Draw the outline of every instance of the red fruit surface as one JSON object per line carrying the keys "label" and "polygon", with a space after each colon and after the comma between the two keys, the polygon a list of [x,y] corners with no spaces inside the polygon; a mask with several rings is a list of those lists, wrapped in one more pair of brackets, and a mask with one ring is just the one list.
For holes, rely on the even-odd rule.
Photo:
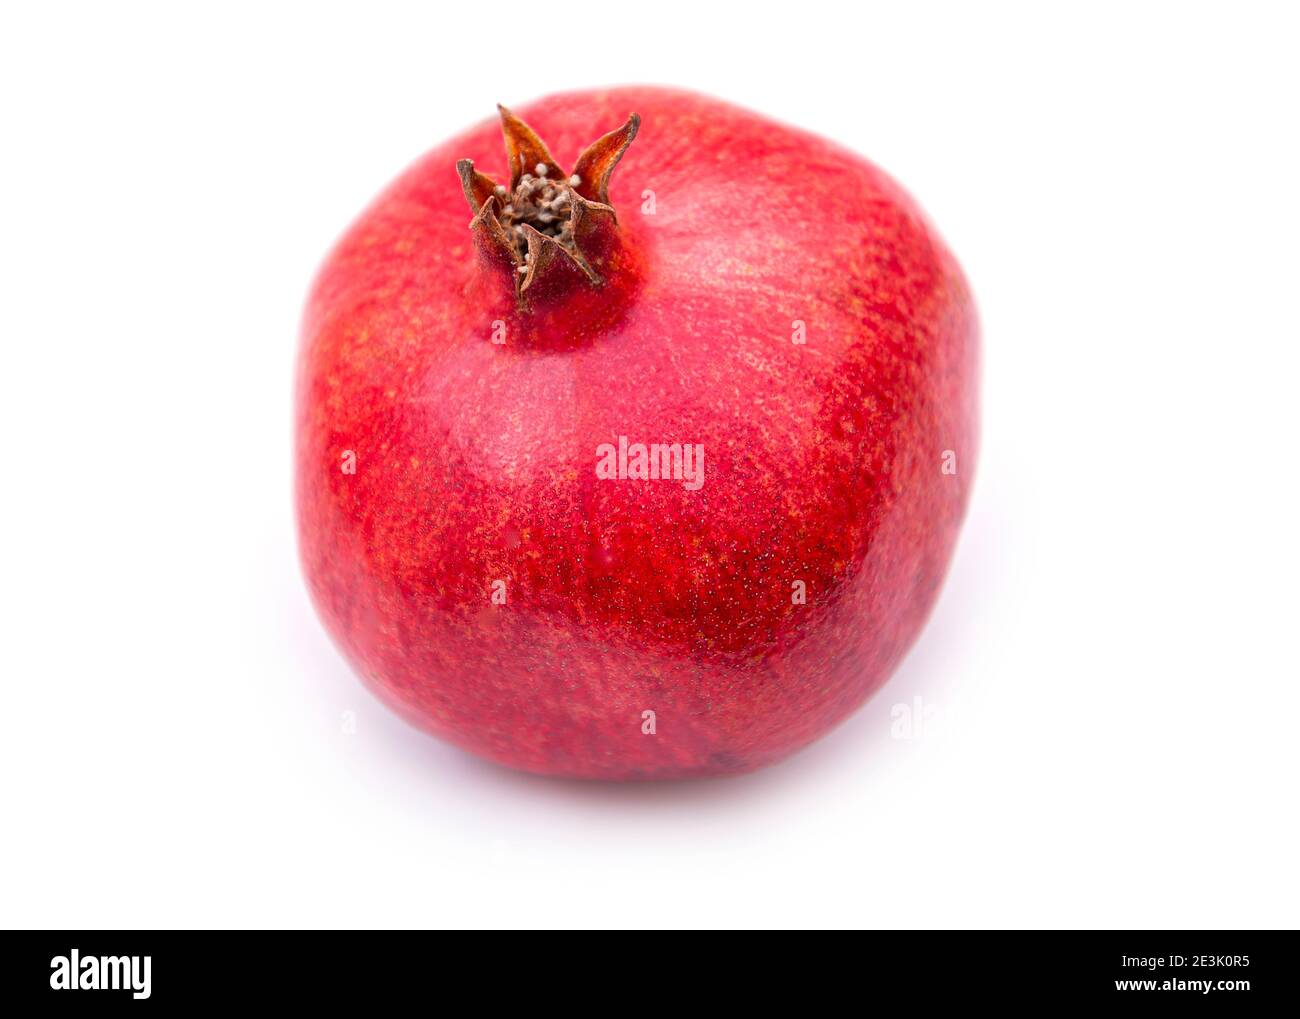
{"label": "red fruit surface", "polygon": [[[434,149],[394,182],[350,228],[319,270],[304,317],[297,392],[296,493],[302,563],[312,597],[329,631],[364,680],[407,719],[461,747],[507,765],[551,775],[620,779],[683,777],[742,771],[776,761],[828,731],[882,684],[916,637],[939,591],[966,504],[976,451],[978,329],[971,296],[958,266],[915,203],[879,169],[835,144],[704,96],[641,87],[559,94],[518,110],[565,169],[592,140],[639,113],[642,125],[609,184],[620,248],[601,264],[605,283],[536,288],[531,304],[518,302],[512,272],[477,249],[455,163],[464,157],[500,182],[509,179],[500,123],[489,121]],[[704,482],[598,478],[596,449],[625,435],[630,443],[692,443],[704,447]]]}

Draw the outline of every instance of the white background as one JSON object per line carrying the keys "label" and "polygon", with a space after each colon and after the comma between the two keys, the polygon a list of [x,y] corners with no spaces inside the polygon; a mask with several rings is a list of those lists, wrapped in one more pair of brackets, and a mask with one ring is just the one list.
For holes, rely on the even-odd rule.
{"label": "white background", "polygon": [[[693,3],[557,5],[6,5],[0,19],[0,296],[3,554],[0,922],[5,926],[451,925],[1288,926],[1297,925],[1297,395],[1300,210],[1295,16],[1279,5],[1015,5]],[[617,787],[537,780],[483,764],[404,726],[360,687],[316,623],[297,570],[290,502],[290,388],[298,315],[313,271],[330,244],[377,190],[422,151],[494,111],[561,88],[644,81],[691,86],[836,138],[887,168],[922,202],[963,262],[980,304],[985,336],[984,437],[975,499],[945,592],[920,643],[887,687],[844,726],[786,763],[744,778],[680,785]],[[894,738],[892,710],[919,697],[926,717],[912,739]]]}

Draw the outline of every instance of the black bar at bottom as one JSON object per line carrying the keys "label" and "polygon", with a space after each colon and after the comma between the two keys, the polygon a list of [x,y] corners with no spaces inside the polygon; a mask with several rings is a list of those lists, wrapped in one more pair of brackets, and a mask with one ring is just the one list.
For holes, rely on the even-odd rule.
{"label": "black bar at bottom", "polygon": [[490,1009],[509,1003],[612,1011],[615,1002],[666,1008],[767,999],[774,991],[800,995],[802,1014],[841,1010],[843,1001],[913,1004],[925,1008],[979,1004],[1093,1005],[1228,1010],[1283,1006],[1297,997],[1294,940],[1287,932],[871,932],[815,956],[803,945],[767,943],[752,935],[693,936],[679,932],[655,946],[646,936],[623,942],[545,931],[506,936],[467,933],[159,932],[9,932],[0,961],[0,1006],[15,1001],[48,1011],[109,1012],[275,1004],[375,1009],[383,1005],[422,1002],[431,1010],[462,1010],[466,998]]}

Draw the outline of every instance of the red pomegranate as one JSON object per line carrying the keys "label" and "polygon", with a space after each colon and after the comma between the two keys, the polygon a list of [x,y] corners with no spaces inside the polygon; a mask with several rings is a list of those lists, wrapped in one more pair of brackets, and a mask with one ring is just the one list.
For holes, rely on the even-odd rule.
{"label": "red pomegranate", "polygon": [[978,332],[971,296],[957,264],[913,201],[878,168],[832,143],[698,94],[639,87],[554,95],[439,145],[392,184],[348,231],[321,268],[305,312],[298,378],[296,465],[301,558],[313,599],[328,629],[364,680],[412,723],[507,766],[553,775],[616,779],[667,778],[744,771],[778,760],[829,730],[883,683],[917,635],[940,587],[965,508],[975,458]]}

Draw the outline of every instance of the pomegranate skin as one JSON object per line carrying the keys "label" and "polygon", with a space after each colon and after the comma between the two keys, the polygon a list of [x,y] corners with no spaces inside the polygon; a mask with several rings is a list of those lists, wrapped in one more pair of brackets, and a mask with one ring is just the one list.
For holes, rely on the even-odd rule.
{"label": "pomegranate skin", "polygon": [[[318,271],[303,320],[296,395],[296,500],[301,558],[310,593],[328,630],[364,681],[409,721],[480,756],[539,774],[605,779],[673,778],[745,771],[780,759],[827,732],[883,683],[916,637],[937,595],[965,509],[977,451],[978,326],[969,289],[956,262],[913,201],[879,169],[838,145],[709,98],[674,90],[634,87],[554,95],[517,110],[566,169],[591,140],[639,113],[642,127],[613,175],[609,192],[626,258],[602,288],[576,288],[518,307],[507,270],[478,255],[455,165],[463,157],[498,180],[508,179],[500,125],[490,120],[430,151],[391,185],[350,228]],[[628,443],[694,443],[704,448],[704,484],[597,477],[598,446]]]}

